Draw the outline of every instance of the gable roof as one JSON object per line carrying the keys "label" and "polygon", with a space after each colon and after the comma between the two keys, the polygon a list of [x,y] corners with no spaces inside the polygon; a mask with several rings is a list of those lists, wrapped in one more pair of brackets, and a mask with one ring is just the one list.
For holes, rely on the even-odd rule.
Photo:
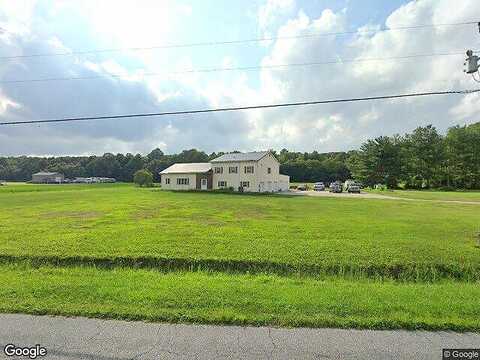
{"label": "gable roof", "polygon": [[176,163],[167,168],[160,172],[160,174],[191,173],[203,173],[207,172],[211,170],[211,164],[209,163]]}
{"label": "gable roof", "polygon": [[248,161],[258,161],[265,156],[271,152],[267,151],[260,151],[262,152],[257,152],[237,153],[233,153],[225,154],[219,157],[212,160],[210,161],[213,162],[227,162]]}

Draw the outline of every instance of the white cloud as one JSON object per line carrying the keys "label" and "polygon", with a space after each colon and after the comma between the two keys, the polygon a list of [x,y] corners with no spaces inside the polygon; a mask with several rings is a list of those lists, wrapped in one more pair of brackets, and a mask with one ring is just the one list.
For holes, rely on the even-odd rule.
{"label": "white cloud", "polygon": [[21,107],[20,104],[17,103],[5,96],[0,92],[0,115],[4,114],[11,109],[17,109]]}
{"label": "white cloud", "polygon": [[295,6],[295,0],[267,0],[265,4],[261,6],[258,11],[258,21],[259,27],[262,31],[265,30],[276,20],[277,16],[282,15],[292,10]]}
{"label": "white cloud", "polygon": [[88,19],[98,35],[107,42],[116,46],[127,47],[136,47],[149,46],[166,42],[171,32],[173,24],[181,17],[188,16],[191,14],[191,7],[183,5],[177,5],[174,1],[168,0],[144,0],[140,2],[132,0],[117,1],[115,0],[104,0],[100,1],[92,0],[84,0],[58,5],[61,6],[69,6],[73,7],[74,11],[80,11]]}
{"label": "white cloud", "polygon": [[[466,96],[457,105],[450,109],[450,115],[455,118],[459,120],[467,120],[472,119],[480,121],[480,93],[474,93]],[[475,115],[478,118],[474,119]]]}
{"label": "white cloud", "polygon": [[[265,111],[257,119],[256,132],[267,133],[269,128],[278,129],[285,123],[293,124],[298,130],[290,130],[291,136],[280,136],[282,141],[270,138],[269,143],[283,143],[289,148],[327,151],[346,150],[369,137],[405,132],[419,126],[431,123],[443,130],[455,123],[466,121],[478,121],[478,96],[463,97],[459,96],[387,101],[380,102],[307,107],[296,109],[284,109],[277,111]],[[377,61],[365,61],[288,70],[266,69],[261,73],[262,87],[259,91],[259,98],[269,98],[273,93],[276,102],[317,99],[325,99],[436,90],[448,90],[452,88],[472,88],[476,85],[462,73],[463,55],[454,55],[401,60]],[[443,27],[415,30],[381,31],[367,35],[366,30],[379,29],[381,24],[366,24],[358,35],[350,38],[319,37],[307,40],[279,40],[274,43],[271,51],[263,60],[263,64],[275,64],[344,59],[369,59],[398,57],[415,54],[441,53],[461,50],[474,43],[478,35],[473,27],[449,27],[449,32]],[[411,1],[395,11],[386,19],[386,27],[391,28],[433,23],[447,23],[480,17],[480,11],[475,0],[464,0],[459,7],[449,0]],[[277,36],[296,35],[318,32],[333,32],[345,30],[347,11],[335,13],[326,9],[318,19],[311,19],[301,10],[297,17],[288,21],[278,29]],[[260,136],[258,142],[267,138]]]}
{"label": "white cloud", "polygon": [[26,1],[22,1],[0,0],[0,26],[3,30],[3,39],[7,41],[11,35],[27,35],[29,32],[36,3],[36,0]]}
{"label": "white cloud", "polygon": [[[120,78],[46,84],[26,86],[1,85],[0,110],[4,119],[41,118],[80,115],[163,111],[299,101],[401,93],[414,91],[474,88],[477,84],[462,73],[463,55],[383,61],[359,61],[368,59],[464,50],[479,42],[476,28],[464,26],[392,31],[362,32],[352,36],[323,36],[273,41],[267,48],[260,45],[252,51],[239,54],[233,49],[192,48],[175,55],[148,55],[142,52],[131,54],[127,61],[119,55],[43,59],[39,61],[19,61],[0,65],[0,77],[5,78],[33,78],[41,76],[88,76],[96,74],[120,74]],[[5,127],[0,136],[0,154],[63,154],[138,151],[147,152],[156,145],[169,152],[194,147],[208,151],[283,148],[300,151],[336,151],[354,148],[367,138],[409,131],[417,126],[432,123],[441,130],[457,123],[478,121],[480,98],[476,95],[468,95],[312,106],[119,121],[34,127]],[[112,47],[164,43],[167,36],[173,42],[176,16],[189,16],[195,9],[168,2],[148,2],[140,9],[121,3],[117,18],[101,24],[100,18],[109,14],[101,5],[96,15],[88,16],[97,3],[87,1],[81,13],[98,32],[102,43],[111,41]],[[335,12],[327,8],[314,17],[291,1],[268,1],[258,15],[260,24],[277,36],[286,37],[323,32],[339,32],[350,30],[347,26],[355,15],[345,10]],[[421,24],[458,22],[480,17],[479,0],[465,0],[455,3],[449,0],[411,1],[395,11],[381,24],[363,24],[359,30],[375,30]],[[46,41],[31,35],[16,35],[7,40],[0,39],[2,54],[35,53],[68,50],[60,38],[49,36]],[[145,72],[186,71],[200,67],[229,67],[252,65],[256,61],[263,66],[307,62],[326,62],[339,59],[354,59],[358,61],[327,65],[262,69],[258,72],[232,71],[154,76],[143,76]],[[32,10],[25,10],[23,17],[32,30],[47,22]],[[216,50],[209,65],[199,66],[198,56]],[[64,11],[60,7],[74,6],[70,2],[58,4],[57,15]],[[128,23],[122,22],[130,12],[134,20]],[[4,15],[0,21],[14,21]]]}

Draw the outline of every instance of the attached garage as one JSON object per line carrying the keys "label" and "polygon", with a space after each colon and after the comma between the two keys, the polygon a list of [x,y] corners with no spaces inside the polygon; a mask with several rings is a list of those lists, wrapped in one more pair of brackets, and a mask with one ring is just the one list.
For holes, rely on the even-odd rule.
{"label": "attached garage", "polygon": [[211,190],[213,186],[213,177],[210,163],[177,163],[160,172],[162,188],[170,190]]}

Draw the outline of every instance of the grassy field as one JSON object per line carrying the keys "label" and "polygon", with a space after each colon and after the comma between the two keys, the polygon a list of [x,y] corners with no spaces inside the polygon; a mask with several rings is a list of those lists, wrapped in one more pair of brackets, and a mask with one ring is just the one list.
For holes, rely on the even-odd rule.
{"label": "grassy field", "polygon": [[468,204],[365,199],[234,195],[228,194],[167,192],[159,189],[140,189],[127,184],[79,185],[9,185],[0,188],[0,276],[3,286],[0,292],[0,311],[66,314],[157,320],[288,325],[387,328],[480,329],[479,311],[480,249],[478,242],[480,205]]}
{"label": "grassy field", "polygon": [[95,317],[212,323],[294,326],[324,326],[369,328],[446,329],[465,330],[480,329],[480,287],[475,283],[443,281],[431,284],[384,282],[361,280],[354,281],[335,277],[322,279],[281,277],[274,275],[230,274],[197,272],[184,272],[162,273],[154,270],[118,268],[113,270],[79,267],[64,268],[52,267],[31,268],[25,265],[18,264],[0,267],[0,311],[42,314],[83,315]]}
{"label": "grassy field", "polygon": [[381,191],[371,190],[367,192],[370,192],[385,195],[411,199],[430,200],[453,201],[480,202],[480,192],[468,191],[461,191],[447,192],[443,191],[417,190],[395,190]]}

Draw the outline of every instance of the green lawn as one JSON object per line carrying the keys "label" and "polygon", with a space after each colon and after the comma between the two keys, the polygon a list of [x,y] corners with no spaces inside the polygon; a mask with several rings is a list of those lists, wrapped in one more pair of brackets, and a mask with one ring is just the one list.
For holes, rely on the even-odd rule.
{"label": "green lawn", "polygon": [[141,189],[128,184],[72,185],[8,185],[0,188],[0,311],[46,313],[180,321],[383,328],[479,329],[479,310],[480,249],[478,243],[480,205],[472,204],[446,203],[350,198],[234,195],[230,194],[169,192],[158,189]]}
{"label": "green lawn", "polygon": [[93,268],[64,268],[42,267],[34,269],[21,265],[0,267],[0,311],[40,314],[54,314],[161,321],[293,326],[326,327],[348,327],[386,329],[390,328],[429,329],[480,330],[480,287],[473,283],[443,282],[430,284],[383,282],[360,280],[354,281],[338,278],[328,278],[321,280],[306,278],[288,278],[271,275],[256,275],[191,272],[160,273],[152,270],[129,269],[102,270]]}
{"label": "green lawn", "polygon": [[17,256],[112,258],[136,258],[188,260],[197,265],[271,271],[339,272],[368,273],[380,275],[395,273],[410,279],[417,277],[429,279],[445,275],[465,275],[480,278],[480,250],[477,246],[476,234],[479,230],[479,208],[474,205],[404,202],[384,200],[267,196],[242,196],[236,195],[168,192],[155,189],[141,189],[130,186],[76,186],[57,186],[55,191],[37,191],[43,187],[32,185],[32,192],[25,191],[26,186],[21,186],[18,193],[0,191],[0,219],[0,255]]}
{"label": "green lawn", "polygon": [[445,191],[415,190],[398,190],[380,191],[370,190],[369,192],[385,195],[411,199],[431,200],[454,201],[480,202],[480,191],[459,191],[449,192]]}

